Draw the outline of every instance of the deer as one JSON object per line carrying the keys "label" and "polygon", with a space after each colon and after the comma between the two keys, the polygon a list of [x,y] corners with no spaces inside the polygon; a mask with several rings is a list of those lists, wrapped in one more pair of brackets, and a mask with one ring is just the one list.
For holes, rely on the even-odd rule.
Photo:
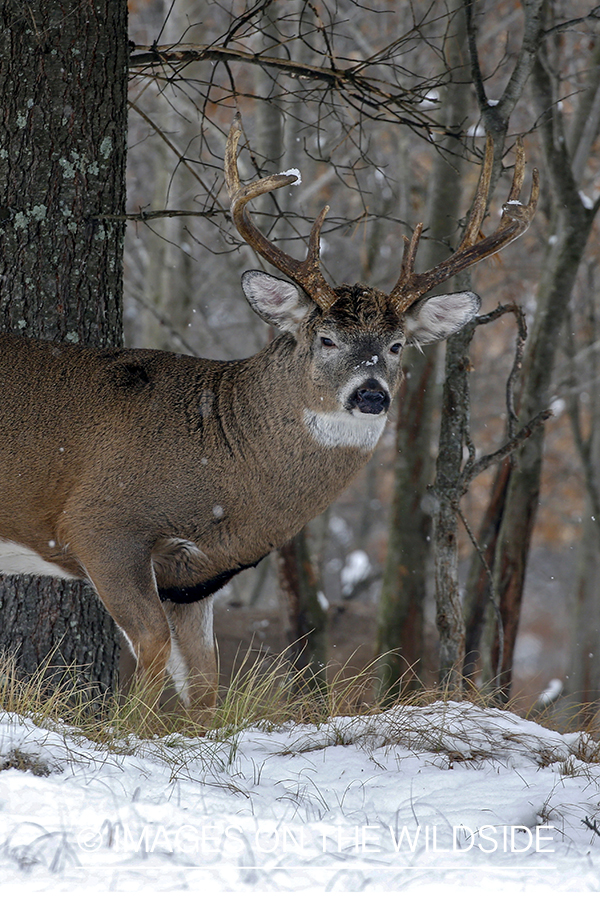
{"label": "deer", "polygon": [[470,290],[430,296],[430,291],[459,272],[502,249],[525,232],[534,214],[539,191],[538,171],[533,171],[529,202],[520,202],[525,170],[524,150],[518,146],[511,190],[495,232],[481,236],[492,171],[493,145],[488,141],[478,186],[460,245],[447,259],[422,274],[414,270],[423,224],[416,225],[411,240],[405,237],[398,281],[389,293],[360,283],[331,286],[320,269],[320,234],[328,206],[314,220],[304,260],[290,256],[258,230],[247,209],[251,200],[298,181],[297,174],[275,174],[241,185],[237,159],[242,126],[236,115],[226,143],[224,171],[236,231],[278,274],[253,269],[242,274],[242,289],[255,314],[276,329],[276,337],[256,355],[237,361],[217,361],[151,349],[106,349],[34,339],[15,333],[0,334],[0,572],[40,574],[87,580],[130,645],[141,681],[162,685],[169,675],[189,714],[201,714],[217,704],[218,676],[213,625],[213,595],[240,571],[252,567],[299,532],[306,523],[326,509],[373,455],[401,380],[403,347],[442,341],[465,326],[480,310],[480,297]]}

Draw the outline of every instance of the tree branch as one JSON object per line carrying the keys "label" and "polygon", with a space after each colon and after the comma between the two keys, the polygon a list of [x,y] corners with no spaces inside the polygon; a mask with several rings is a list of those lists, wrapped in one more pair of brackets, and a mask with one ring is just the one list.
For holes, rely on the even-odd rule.
{"label": "tree branch", "polygon": [[278,71],[298,80],[316,80],[374,109],[390,112],[389,105],[396,106],[411,118],[395,115],[395,119],[414,128],[425,129],[437,132],[445,132],[445,128],[430,116],[416,108],[422,99],[420,94],[410,89],[401,87],[396,90],[382,80],[359,74],[358,69],[364,69],[365,61],[345,68],[316,66],[294,60],[263,55],[228,47],[212,45],[188,45],[183,49],[174,49],[170,46],[134,45],[129,62],[130,69],[143,69],[147,67],[166,66],[181,68],[193,63],[211,60],[221,62],[240,62]]}
{"label": "tree branch", "polygon": [[464,494],[472,480],[488,468],[513,453],[530,438],[534,431],[553,415],[552,410],[546,409],[536,415],[510,440],[497,450],[482,457],[471,465],[466,464],[457,483],[457,491]]}
{"label": "tree branch", "polygon": [[223,211],[214,209],[203,211],[177,210],[141,210],[136,213],[126,213],[122,215],[112,215],[104,214],[90,217],[97,220],[128,221],[147,221],[160,218],[187,217],[186,216],[205,218],[217,217],[223,215]]}

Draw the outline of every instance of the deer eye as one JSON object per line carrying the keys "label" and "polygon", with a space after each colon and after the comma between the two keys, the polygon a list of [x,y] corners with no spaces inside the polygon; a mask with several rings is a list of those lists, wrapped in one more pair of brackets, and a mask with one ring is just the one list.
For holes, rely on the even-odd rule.
{"label": "deer eye", "polygon": [[393,344],[389,347],[389,352],[395,355],[399,354],[402,348],[402,343],[398,342]]}
{"label": "deer eye", "polygon": [[330,338],[329,337],[321,336],[320,340],[323,347],[330,348],[335,348],[336,346],[335,342]]}

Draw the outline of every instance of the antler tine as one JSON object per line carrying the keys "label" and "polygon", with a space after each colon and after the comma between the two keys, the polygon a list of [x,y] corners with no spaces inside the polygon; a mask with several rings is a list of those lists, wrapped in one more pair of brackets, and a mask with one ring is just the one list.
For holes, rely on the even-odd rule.
{"label": "antler tine", "polygon": [[241,185],[237,164],[237,149],[241,134],[241,119],[238,112],[232,122],[226,146],[224,167],[225,179],[231,203],[231,215],[238,232],[254,250],[281,272],[298,283],[322,309],[328,309],[336,299],[333,289],[324,278],[319,267],[320,231],[329,207],[325,207],[313,225],[310,233],[307,256],[304,261],[295,259],[276,246],[264,236],[251,220],[246,209],[246,204],[257,197],[298,181],[297,175],[272,175],[257,180],[246,186]]}
{"label": "antler tine", "polygon": [[491,179],[493,169],[494,147],[492,138],[488,135],[486,141],[485,155],[476,193],[467,225],[466,225],[461,243],[458,249],[459,251],[473,244],[479,235],[488,204]]}
{"label": "antler tine", "polygon": [[404,245],[403,256],[401,266],[401,275],[397,286],[406,284],[414,274],[414,267],[418,246],[423,228],[423,223],[419,223],[415,228],[411,239],[410,240],[405,236],[403,237]]}
{"label": "antler tine", "polygon": [[492,234],[478,240],[487,205],[493,162],[493,142],[488,136],[484,161],[474,202],[461,244],[451,256],[426,272],[417,274],[413,271],[418,237],[416,228],[410,245],[406,238],[400,278],[390,295],[390,299],[401,313],[431,289],[463,270],[501,250],[527,230],[534,215],[539,195],[539,174],[536,168],[532,172],[532,183],[529,201],[525,204],[519,200],[525,174],[525,154],[520,140],[517,145],[513,179],[508,199],[503,206],[500,224]]}

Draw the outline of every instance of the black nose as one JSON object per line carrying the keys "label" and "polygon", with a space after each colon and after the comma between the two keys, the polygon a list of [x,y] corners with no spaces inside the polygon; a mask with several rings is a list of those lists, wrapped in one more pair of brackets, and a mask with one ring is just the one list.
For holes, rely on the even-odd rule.
{"label": "black nose", "polygon": [[362,413],[378,415],[388,410],[390,403],[390,397],[388,392],[382,386],[379,382],[374,379],[370,379],[355,390],[349,401],[350,408],[356,408]]}

